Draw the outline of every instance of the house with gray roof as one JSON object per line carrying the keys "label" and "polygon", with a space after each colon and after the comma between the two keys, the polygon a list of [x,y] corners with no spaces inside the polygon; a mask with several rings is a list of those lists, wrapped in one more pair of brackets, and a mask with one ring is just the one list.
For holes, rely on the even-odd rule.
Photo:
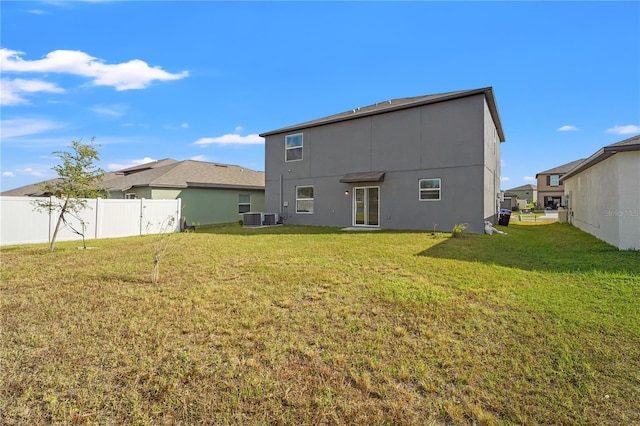
{"label": "house with gray roof", "polygon": [[265,193],[266,211],[278,213],[285,223],[308,225],[368,228],[434,230],[450,231],[456,224],[467,223],[469,232],[483,233],[485,219],[495,223],[499,212],[500,190],[500,150],[505,138],[493,90],[488,87],[416,97],[389,100],[318,119],[269,131],[261,134],[265,139]]}
{"label": "house with gray roof", "polygon": [[[246,211],[264,211],[264,172],[251,170],[240,166],[190,160],[178,161],[171,159],[165,159],[105,174],[102,184],[109,192],[109,198],[124,199],[181,199],[182,213],[188,223],[211,224],[237,222]],[[36,184],[3,192],[7,196],[45,196]]]}
{"label": "house with gray roof", "polygon": [[564,206],[563,202],[564,188],[560,178],[585,159],[579,159],[544,171],[536,174],[537,184],[537,207],[547,209],[556,209],[559,207]]}
{"label": "house with gray roof", "polygon": [[532,184],[526,184],[520,186],[505,190],[504,197],[516,197],[517,199],[524,200],[528,203],[532,203],[537,200],[537,186]]}
{"label": "house with gray roof", "polygon": [[605,146],[586,159],[578,163],[561,178],[568,203],[568,221],[575,226],[620,249],[640,250],[640,134],[622,141]]}

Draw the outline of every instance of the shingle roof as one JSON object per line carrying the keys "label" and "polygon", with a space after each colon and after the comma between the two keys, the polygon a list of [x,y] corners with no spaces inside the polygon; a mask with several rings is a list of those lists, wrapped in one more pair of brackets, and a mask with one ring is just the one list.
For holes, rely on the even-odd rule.
{"label": "shingle roof", "polygon": [[584,161],[584,158],[577,160],[553,168],[536,174],[537,179],[538,175],[545,174],[563,174],[568,172],[583,161]]}
{"label": "shingle roof", "polygon": [[640,150],[640,135],[637,135],[622,141],[605,146],[588,158],[581,161],[566,173],[560,180],[564,180],[579,173],[584,170],[589,168],[598,163],[614,155],[619,152],[637,151]]}
{"label": "shingle roof", "polygon": [[458,91],[415,97],[402,98],[379,102],[375,104],[350,110],[345,112],[267,132],[260,134],[263,137],[328,124],[369,116],[440,102],[481,94],[485,95],[492,116],[496,125],[500,141],[504,142],[505,138],[492,89],[491,87],[477,89]]}
{"label": "shingle roof", "polygon": [[[111,191],[125,191],[135,187],[194,188],[224,188],[263,189],[265,185],[265,172],[254,171],[240,166],[188,160],[180,161],[166,159],[151,163],[105,174],[102,184],[105,188]],[[37,196],[42,194],[38,187],[39,184],[35,184],[3,192],[2,195],[9,196]]]}
{"label": "shingle roof", "polygon": [[527,184],[520,186],[506,190],[506,192],[513,191],[535,190],[537,190],[537,186],[535,185],[530,184]]}

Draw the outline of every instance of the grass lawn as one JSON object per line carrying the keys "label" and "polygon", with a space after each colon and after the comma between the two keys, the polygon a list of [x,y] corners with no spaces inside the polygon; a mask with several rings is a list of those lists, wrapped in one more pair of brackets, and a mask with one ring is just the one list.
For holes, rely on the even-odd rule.
{"label": "grass lawn", "polygon": [[216,424],[351,424],[640,425],[640,252],[621,252],[566,224],[512,224],[505,235],[471,235],[452,239],[445,233],[383,231],[346,233],[333,228],[279,227],[246,230],[235,225],[199,229],[196,233],[171,234],[170,249],[160,261],[160,284],[150,285],[155,236],[89,241],[90,250],[78,250],[78,242],[57,243],[57,252],[48,253],[46,244],[1,248],[0,424],[97,424],[101,425]]}

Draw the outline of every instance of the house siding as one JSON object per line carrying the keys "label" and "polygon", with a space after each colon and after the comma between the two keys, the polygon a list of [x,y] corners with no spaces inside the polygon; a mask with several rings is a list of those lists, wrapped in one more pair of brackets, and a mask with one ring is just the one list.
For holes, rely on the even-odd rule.
{"label": "house siding", "polygon": [[[354,187],[380,186],[380,228],[417,229],[450,231],[456,223],[469,223],[469,232],[482,233],[484,228],[483,220],[496,218],[497,211],[496,193],[499,187],[499,142],[493,148],[495,129],[483,94],[462,98],[313,127],[291,132],[268,135],[265,142],[266,211],[281,212],[280,199],[289,205],[282,210],[286,223],[345,227],[352,225]],[[295,186],[314,185],[314,214],[295,213]],[[285,135],[303,133],[303,157],[302,161],[284,162],[284,147]],[[422,178],[440,178],[442,199],[438,201],[419,201],[418,181]],[[354,183],[339,183],[340,178],[346,173],[385,171],[384,182]],[[487,163],[485,154],[492,160]]]}
{"label": "house siding", "polygon": [[160,188],[140,187],[122,192],[116,191],[110,193],[110,198],[124,198],[124,193],[136,193],[136,198],[157,199],[182,199],[182,216],[186,217],[189,224],[196,223],[201,225],[227,223],[233,223],[243,218],[238,212],[239,194],[251,195],[251,209],[255,211],[264,211],[265,205],[264,191],[258,190],[227,189],[207,188]]}
{"label": "house siding", "polygon": [[621,249],[640,249],[640,151],[620,152],[609,158],[565,180],[564,185],[565,194],[569,195],[569,215],[571,223],[578,228],[595,236],[600,239]]}

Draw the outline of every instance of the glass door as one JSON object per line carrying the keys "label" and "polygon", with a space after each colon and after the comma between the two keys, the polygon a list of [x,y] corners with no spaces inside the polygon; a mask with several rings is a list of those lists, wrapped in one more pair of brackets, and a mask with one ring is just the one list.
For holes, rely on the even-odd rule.
{"label": "glass door", "polygon": [[354,225],[379,227],[379,197],[380,187],[362,187],[360,188],[354,188],[354,210],[353,219]]}

